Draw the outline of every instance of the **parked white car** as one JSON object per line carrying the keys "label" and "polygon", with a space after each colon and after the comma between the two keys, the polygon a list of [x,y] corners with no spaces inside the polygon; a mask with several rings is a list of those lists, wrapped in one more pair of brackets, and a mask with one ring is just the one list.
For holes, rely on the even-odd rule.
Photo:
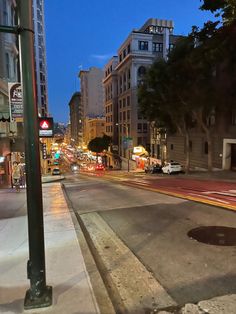
{"label": "parked white car", "polygon": [[165,164],[162,168],[162,172],[167,174],[178,173],[183,172],[183,168],[182,165],[177,162],[169,162]]}

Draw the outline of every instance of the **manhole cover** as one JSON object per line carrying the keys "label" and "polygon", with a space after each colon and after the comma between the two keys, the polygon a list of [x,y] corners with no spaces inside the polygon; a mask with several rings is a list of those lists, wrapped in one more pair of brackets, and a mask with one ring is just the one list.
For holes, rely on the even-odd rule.
{"label": "manhole cover", "polygon": [[199,227],[191,230],[188,232],[188,236],[200,242],[212,245],[229,246],[235,246],[236,244],[236,228],[225,227],[219,226],[202,226],[204,227]]}

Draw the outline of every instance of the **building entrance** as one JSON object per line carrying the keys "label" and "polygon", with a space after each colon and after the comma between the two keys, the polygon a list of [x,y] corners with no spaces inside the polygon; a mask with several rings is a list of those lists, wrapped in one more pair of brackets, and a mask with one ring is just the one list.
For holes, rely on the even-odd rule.
{"label": "building entrance", "polygon": [[236,144],[231,144],[231,170],[236,171]]}

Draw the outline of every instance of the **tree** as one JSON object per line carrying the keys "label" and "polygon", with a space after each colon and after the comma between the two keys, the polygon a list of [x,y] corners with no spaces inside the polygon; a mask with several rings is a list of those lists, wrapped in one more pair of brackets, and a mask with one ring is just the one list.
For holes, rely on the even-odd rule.
{"label": "tree", "polygon": [[193,125],[193,121],[191,115],[190,104],[187,100],[190,79],[193,74],[189,70],[188,57],[193,49],[194,45],[192,38],[188,37],[189,38],[182,38],[170,55],[168,61],[160,60],[154,63],[149,70],[145,78],[144,83],[139,89],[138,95],[139,99],[139,103],[141,110],[148,118],[150,122],[155,121],[155,125],[160,128],[165,127],[170,134],[177,131],[185,138],[186,158],[186,171],[189,171],[189,130]]}
{"label": "tree", "polygon": [[207,10],[213,12],[211,13],[215,13],[215,17],[221,17],[223,21],[223,24],[227,25],[230,24],[236,20],[236,1],[234,0],[202,0],[203,3],[200,8],[202,10]]}
{"label": "tree", "polygon": [[107,150],[109,145],[110,145],[111,139],[110,137],[105,134],[104,133],[103,137],[97,137],[91,140],[88,144],[88,149],[97,154],[97,155],[105,150]]}

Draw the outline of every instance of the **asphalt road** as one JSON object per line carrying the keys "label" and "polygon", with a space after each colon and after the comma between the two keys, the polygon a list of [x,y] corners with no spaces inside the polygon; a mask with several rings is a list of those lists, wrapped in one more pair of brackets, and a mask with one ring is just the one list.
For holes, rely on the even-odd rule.
{"label": "asphalt road", "polygon": [[187,235],[190,230],[202,226],[219,226],[236,227],[236,217],[235,212],[220,208],[169,196],[144,189],[125,185],[123,181],[111,181],[103,176],[70,175],[65,182],[66,191],[73,207],[79,214],[85,216],[92,212],[98,212],[105,222],[113,229],[115,233],[138,258],[154,276],[176,302],[181,305],[188,302],[193,302],[231,293],[236,293],[236,246],[221,246],[205,244],[192,239]]}

